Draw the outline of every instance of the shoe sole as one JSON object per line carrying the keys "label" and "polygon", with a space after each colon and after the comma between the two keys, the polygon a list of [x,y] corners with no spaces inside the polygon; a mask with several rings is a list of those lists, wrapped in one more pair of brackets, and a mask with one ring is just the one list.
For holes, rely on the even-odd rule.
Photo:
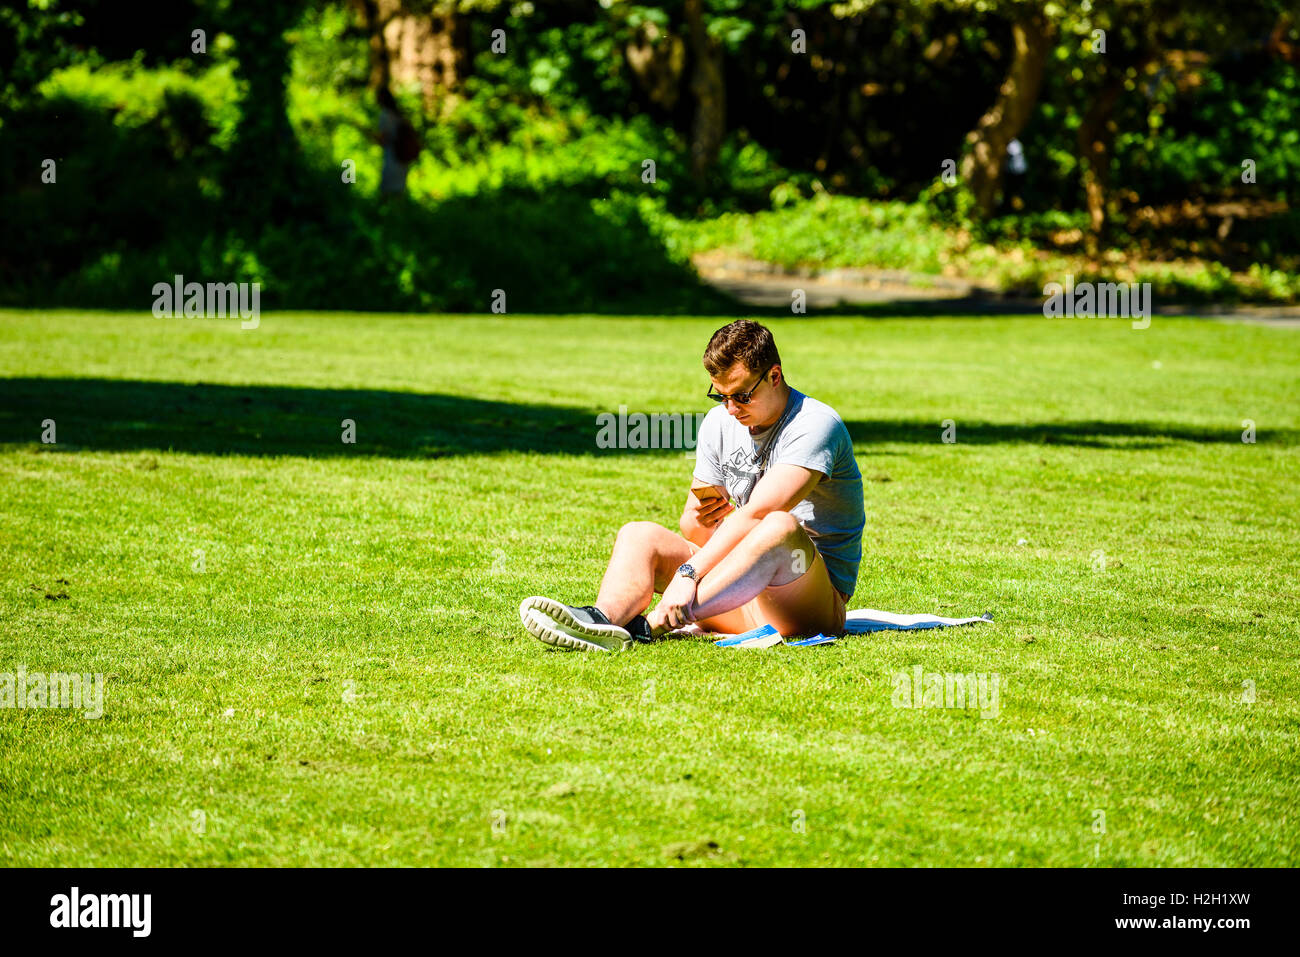
{"label": "shoe sole", "polygon": [[542,596],[532,596],[521,603],[519,611],[521,621],[527,631],[539,640],[557,647],[588,651],[616,652],[628,649],[632,643],[625,630],[613,625],[590,624],[576,619],[562,603]]}

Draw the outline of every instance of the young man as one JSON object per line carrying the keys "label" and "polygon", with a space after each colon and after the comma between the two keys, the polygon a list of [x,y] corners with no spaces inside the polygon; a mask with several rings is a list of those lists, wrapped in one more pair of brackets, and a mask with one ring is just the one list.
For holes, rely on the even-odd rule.
{"label": "young man", "polygon": [[[847,428],[832,408],[788,386],[771,332],[755,321],[739,320],[716,331],[702,357],[711,381],[710,398],[721,404],[706,416],[699,430],[694,478],[680,522],[680,534],[651,522],[632,522],[621,527],[595,605],[575,607],[541,596],[525,599],[519,610],[528,632],[551,645],[584,650],[620,650],[694,622],[707,632],[740,633],[770,623],[784,636],[840,633],[845,622],[846,604],[855,589],[865,520],[861,479]],[[663,595],[656,609],[646,614],[656,592]]]}

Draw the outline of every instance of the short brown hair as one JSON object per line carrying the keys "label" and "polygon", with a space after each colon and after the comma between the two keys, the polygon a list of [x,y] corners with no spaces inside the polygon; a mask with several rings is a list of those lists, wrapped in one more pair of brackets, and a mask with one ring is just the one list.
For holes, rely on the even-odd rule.
{"label": "short brown hair", "polygon": [[703,355],[704,366],[711,377],[718,377],[738,361],[742,363],[750,373],[761,372],[773,365],[779,365],[781,360],[771,332],[758,322],[742,318],[719,329],[713,334]]}

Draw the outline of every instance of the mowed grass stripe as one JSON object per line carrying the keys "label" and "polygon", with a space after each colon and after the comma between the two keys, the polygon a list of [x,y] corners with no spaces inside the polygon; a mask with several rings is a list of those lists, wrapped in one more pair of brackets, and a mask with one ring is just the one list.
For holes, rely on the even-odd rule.
{"label": "mowed grass stripe", "polygon": [[[675,524],[692,463],[681,451],[601,451],[594,445],[600,411],[703,411],[702,346],[721,319],[267,315],[253,333],[117,313],[0,313],[0,615],[0,668],[110,674],[101,720],[60,711],[0,710],[0,860],[7,864],[806,864],[1295,865],[1298,610],[1294,586],[1299,340],[1293,330],[1158,318],[1143,332],[1121,323],[1014,319],[788,320],[773,323],[791,382],[834,405],[850,425],[865,480],[867,547],[854,606],[998,616],[994,627],[856,637],[822,649],[725,652],[694,640],[601,657],[551,652],[518,627],[517,601],[533,592],[589,601],[618,526],[636,518]],[[1000,675],[1000,714],[893,707],[893,674],[921,664],[926,671]],[[56,418],[59,445],[39,443],[44,418]],[[342,418],[356,420],[357,446],[340,442]],[[1244,418],[1257,423],[1257,443],[1241,443]],[[957,443],[941,443],[942,420],[955,421]]]}

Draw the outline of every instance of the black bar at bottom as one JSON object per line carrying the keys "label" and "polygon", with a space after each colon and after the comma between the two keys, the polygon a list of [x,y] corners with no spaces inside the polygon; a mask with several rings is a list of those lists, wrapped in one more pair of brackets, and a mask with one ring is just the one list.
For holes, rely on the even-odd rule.
{"label": "black bar at bottom", "polygon": [[449,933],[487,942],[518,934],[537,943],[549,939],[602,950],[634,943],[737,945],[748,939],[774,945],[769,935],[779,928],[806,935],[805,943],[845,934],[863,945],[900,935],[926,947],[978,940],[1012,942],[1124,940],[1185,946],[1192,941],[1222,948],[1281,936],[1293,928],[1295,872],[1286,870],[962,870],[818,871],[378,870],[0,869],[0,925],[7,945],[31,938],[124,946],[195,941],[216,946],[253,942],[335,946],[397,934]]}

